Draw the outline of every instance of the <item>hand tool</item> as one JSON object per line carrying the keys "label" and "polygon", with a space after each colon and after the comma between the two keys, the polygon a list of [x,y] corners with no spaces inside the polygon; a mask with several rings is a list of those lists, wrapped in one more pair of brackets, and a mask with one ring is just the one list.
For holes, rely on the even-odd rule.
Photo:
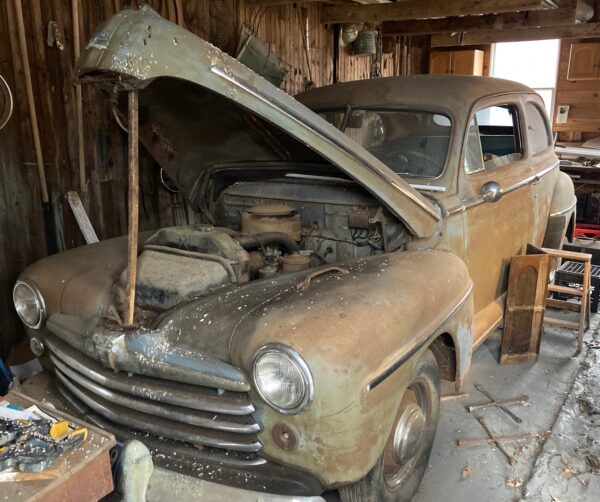
{"label": "hand tool", "polygon": [[510,465],[515,466],[517,463],[516,459],[508,453],[506,449],[504,448],[499,440],[491,430],[482,416],[478,416],[478,420],[488,435],[493,441],[495,445],[504,455],[510,464]]}
{"label": "hand tool", "polygon": [[500,407],[498,406],[509,404],[523,404],[528,402],[528,395],[523,395],[519,397],[512,399],[494,400],[487,403],[476,405],[470,405],[465,408],[470,412],[492,406]]}
{"label": "hand tool", "polygon": [[[503,411],[513,419],[516,423],[522,423],[522,419],[517,416],[503,405],[500,404],[496,406]],[[496,401],[496,398],[486,390],[479,384],[475,384],[474,386],[477,390],[485,395],[492,401]]]}

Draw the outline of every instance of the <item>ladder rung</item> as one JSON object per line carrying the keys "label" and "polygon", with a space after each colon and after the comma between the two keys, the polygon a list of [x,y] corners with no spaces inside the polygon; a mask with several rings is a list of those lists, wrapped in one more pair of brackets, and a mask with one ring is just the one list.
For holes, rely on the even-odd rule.
{"label": "ladder rung", "polygon": [[542,248],[542,252],[543,251],[552,256],[569,260],[577,261],[582,262],[591,262],[592,255],[587,253],[575,252],[570,251],[547,248]]}
{"label": "ladder rung", "polygon": [[577,322],[570,321],[549,317],[544,317],[544,324],[549,324],[571,329],[578,330],[580,329],[580,324]]}
{"label": "ladder rung", "polygon": [[549,285],[548,286],[548,291],[560,293],[567,295],[583,297],[583,291],[578,289],[569,287],[556,285],[555,284],[551,284]]}
{"label": "ladder rung", "polygon": [[569,302],[564,300],[560,300],[551,298],[546,299],[546,307],[550,308],[567,310],[579,312],[581,311],[581,303]]}

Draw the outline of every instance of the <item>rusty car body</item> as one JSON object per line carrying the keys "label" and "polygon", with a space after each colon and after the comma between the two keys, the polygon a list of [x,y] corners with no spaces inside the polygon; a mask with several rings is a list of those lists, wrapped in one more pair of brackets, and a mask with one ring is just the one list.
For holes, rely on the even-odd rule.
{"label": "rusty car body", "polygon": [[270,493],[309,497],[337,488],[345,500],[405,500],[413,494],[426,466],[437,424],[440,374],[461,389],[468,375],[472,352],[502,320],[508,260],[531,244],[559,246],[573,216],[575,201],[571,181],[560,172],[541,98],[525,86],[508,81],[471,77],[400,77],[332,85],[292,98],[214,47],[144,7],[137,11],[122,11],[97,30],[78,63],[81,80],[95,83],[114,102],[116,116],[126,117],[127,90],[138,89],[140,139],[198,213],[197,225],[159,229],[140,236],[135,325],[122,326],[128,239],[112,239],[45,258],[23,271],[15,288],[15,303],[35,350],[56,375],[58,385],[81,415],[124,438],[140,438],[154,453],[155,464],[217,482]]}

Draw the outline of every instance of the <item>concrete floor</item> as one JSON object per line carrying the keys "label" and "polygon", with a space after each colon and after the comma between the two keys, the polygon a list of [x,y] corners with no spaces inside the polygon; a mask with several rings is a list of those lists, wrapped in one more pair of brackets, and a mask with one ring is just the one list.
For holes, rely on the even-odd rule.
{"label": "concrete floor", "polygon": [[[547,326],[542,341],[540,357],[537,363],[502,366],[498,364],[501,335],[498,331],[475,352],[470,379],[465,390],[467,399],[442,403],[439,425],[429,467],[414,501],[427,502],[446,500],[500,501],[515,500],[561,502],[600,500],[600,336],[598,332],[600,314],[592,318],[583,353],[576,359],[569,358],[576,346],[574,332]],[[540,438],[506,445],[507,451],[518,460],[513,467],[495,446],[457,447],[456,440],[460,438],[486,438],[486,432],[476,419],[482,415],[496,435],[540,434]],[[473,387],[478,383],[499,399],[510,399],[524,394],[529,397],[529,406],[511,405],[510,409],[523,420],[519,425],[499,409],[489,408],[469,414],[464,406],[488,402],[487,398]],[[48,399],[60,406],[47,373],[24,382],[22,391],[40,400]],[[454,385],[444,385],[443,394],[453,394]],[[326,496],[327,500],[336,500],[337,496]]]}
{"label": "concrete floor", "polygon": [[[600,344],[597,333],[600,315],[595,315],[586,339],[588,348],[576,359],[569,358],[576,348],[574,332],[546,326],[542,340],[540,358],[536,364],[499,365],[500,333],[486,341],[475,353],[466,399],[442,404],[438,430],[428,469],[414,502],[449,500],[497,501],[522,500],[557,502],[600,500],[600,472],[591,468],[587,457],[600,458]],[[548,434],[548,438],[508,444],[505,449],[518,461],[513,467],[498,449],[491,445],[458,448],[456,440],[460,438],[486,438],[486,432],[476,419],[482,415],[496,435]],[[510,399],[524,394],[529,397],[529,406],[512,405],[508,408],[523,420],[519,425],[498,408],[488,408],[470,414],[464,406],[488,402],[487,398],[473,387],[477,382],[498,399]],[[587,401],[587,411],[580,408],[581,396]],[[453,387],[447,386],[444,393],[453,393]],[[579,421],[588,424],[584,431]]]}

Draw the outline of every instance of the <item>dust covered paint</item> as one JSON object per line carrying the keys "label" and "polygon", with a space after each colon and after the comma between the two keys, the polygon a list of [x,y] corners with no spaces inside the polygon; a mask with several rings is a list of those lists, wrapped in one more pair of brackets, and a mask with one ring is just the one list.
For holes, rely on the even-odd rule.
{"label": "dust covered paint", "polygon": [[[160,243],[149,233],[140,236],[139,296],[134,327],[123,328],[127,239],[113,239],[46,258],[25,270],[19,279],[35,286],[45,306],[43,327],[27,331],[45,351],[43,360],[82,415],[126,439],[136,437],[149,446],[159,466],[246,489],[296,495],[311,495],[359,481],[381,462],[414,387],[432,351],[437,360],[435,371],[462,388],[469,374],[472,352],[501,321],[509,258],[545,241],[561,242],[574,211],[573,186],[561,175],[550,143],[538,151],[529,132],[535,126],[526,109],[543,106],[539,97],[523,85],[494,79],[459,77],[404,77],[338,84],[290,97],[214,47],[145,8],[121,12],[98,29],[79,62],[79,76],[111,93],[116,115],[124,118],[127,90],[138,90],[140,138],[197,213],[197,225],[160,230]],[[412,155],[405,147],[384,161],[354,132],[330,124],[321,116],[325,110],[341,110],[342,123],[363,127],[352,110],[374,110],[379,138],[403,129],[400,121],[389,123],[389,109],[412,115],[432,130],[444,130],[445,157],[436,176],[399,175],[392,168]],[[519,157],[470,171],[465,169],[470,126],[478,112],[496,106],[517,116]],[[257,357],[268,350],[279,351],[300,368],[305,399],[289,410],[268,403],[255,378]],[[302,270],[289,273],[282,268],[286,258],[301,253]],[[441,140],[434,134],[409,143],[418,149]],[[482,136],[510,136],[511,130],[479,130]],[[421,407],[412,402],[417,432]]]}

